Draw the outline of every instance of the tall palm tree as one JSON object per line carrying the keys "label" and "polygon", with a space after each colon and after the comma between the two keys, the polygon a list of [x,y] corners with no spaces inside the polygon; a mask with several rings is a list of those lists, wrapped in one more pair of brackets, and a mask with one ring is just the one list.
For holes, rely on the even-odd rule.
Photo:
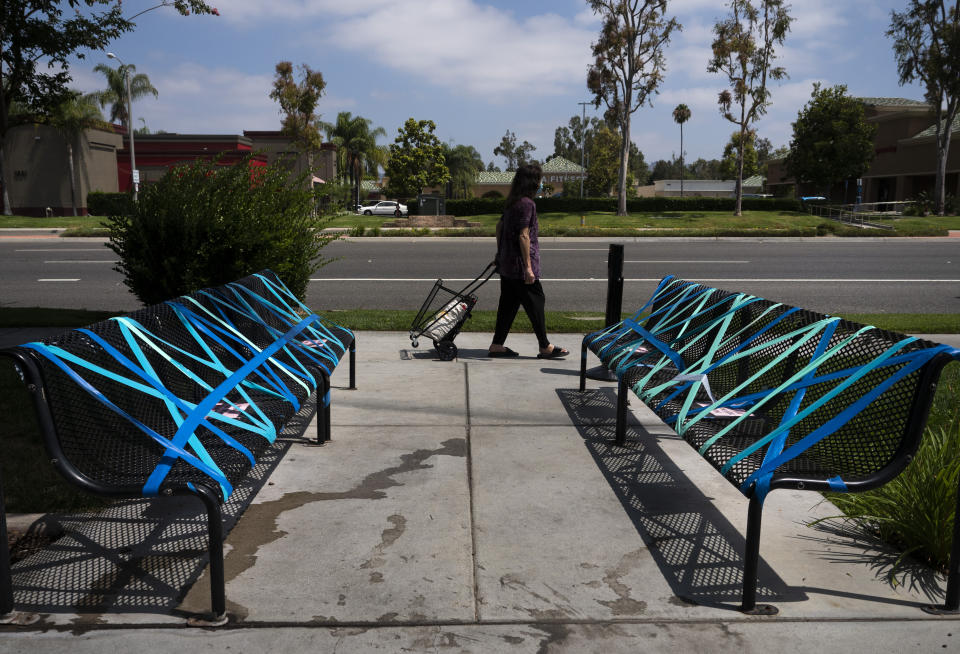
{"label": "tall palm tree", "polygon": [[146,74],[135,74],[135,66],[131,64],[127,65],[119,65],[116,69],[101,63],[95,66],[93,71],[104,75],[107,82],[107,88],[91,94],[101,107],[110,106],[109,119],[112,123],[119,121],[123,126],[130,128],[130,120],[127,114],[127,100],[126,73],[130,72],[130,100],[132,101],[150,94],[158,98],[158,91],[151,83]]}
{"label": "tall palm tree", "polygon": [[79,92],[72,92],[70,96],[54,108],[49,117],[50,124],[58,130],[64,139],[67,150],[72,207],[74,216],[78,216],[78,209],[75,168],[74,145],[86,129],[103,125],[105,123],[96,99],[93,94],[84,95]]}
{"label": "tall palm tree", "polygon": [[384,163],[384,149],[377,146],[376,139],[387,134],[382,127],[371,128],[371,120],[359,116],[354,116],[349,112],[339,112],[335,123],[320,123],[330,140],[338,147],[338,167],[344,177],[348,177],[354,189],[354,202],[360,203],[360,187],[365,170],[369,165]]}
{"label": "tall palm tree", "polygon": [[674,108],[673,113],[673,118],[680,126],[681,145],[680,150],[680,172],[681,190],[680,194],[682,198],[684,193],[683,186],[684,173],[683,154],[683,125],[691,116],[691,111],[687,105],[681,103]]}

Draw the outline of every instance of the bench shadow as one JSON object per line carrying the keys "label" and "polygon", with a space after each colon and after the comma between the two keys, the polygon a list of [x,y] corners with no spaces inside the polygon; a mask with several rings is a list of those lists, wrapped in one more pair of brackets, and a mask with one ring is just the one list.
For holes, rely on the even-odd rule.
{"label": "bench shadow", "polygon": [[[119,500],[99,511],[68,514],[49,514],[31,528],[61,535],[55,541],[12,564],[12,580],[16,610],[29,612],[94,614],[149,613],[175,616],[179,605],[208,564],[206,513],[200,500],[190,497]],[[315,394],[289,422],[272,446],[264,450],[260,460],[243,482],[237,484],[228,502],[222,505],[225,536],[230,531],[291,447],[316,442],[305,434],[316,411]]]}
{"label": "bench shadow", "polygon": [[[588,449],[678,598],[700,605],[739,610],[742,589],[745,537],[725,518],[658,445],[657,438],[680,439],[674,434],[650,434],[628,414],[627,444],[621,448],[614,443],[616,400],[615,386],[579,391],[575,389],[556,389],[560,399]],[[924,564],[911,560],[900,561],[899,552],[841,523],[826,521],[811,526],[811,533],[794,537],[815,545],[822,561],[860,564],[891,585],[922,593],[934,603],[943,596],[943,579]],[[806,601],[811,594],[900,606],[923,607],[927,602],[871,596],[830,588],[787,585],[761,557],[759,566],[757,602],[776,603]],[[743,504],[744,516],[747,510],[746,498]]]}
{"label": "bench shadow", "polygon": [[[573,389],[557,389],[560,400],[602,474],[610,485],[677,598],[687,603],[739,611],[742,589],[745,539],[658,445],[657,439],[665,436],[649,434],[641,425],[628,424],[627,443],[621,447],[614,444],[615,386],[581,391]],[[761,557],[757,597],[759,602],[797,602],[808,599],[803,590],[788,586]]]}

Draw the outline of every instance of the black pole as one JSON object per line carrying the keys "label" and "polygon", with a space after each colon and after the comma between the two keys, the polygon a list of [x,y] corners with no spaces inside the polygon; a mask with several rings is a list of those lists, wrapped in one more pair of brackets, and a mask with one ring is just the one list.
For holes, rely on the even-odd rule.
{"label": "black pole", "polygon": [[623,284],[624,245],[620,244],[611,244],[609,248],[608,261],[608,280],[605,325],[609,326],[620,322],[622,310]]}
{"label": "black pole", "polygon": [[[608,258],[608,277],[605,326],[613,325],[621,321],[623,289],[623,282],[624,246],[620,244],[610,244]],[[616,376],[608,370],[605,366],[601,365],[586,371],[585,376],[591,379],[601,381],[616,381]],[[585,367],[585,361],[581,365]]]}

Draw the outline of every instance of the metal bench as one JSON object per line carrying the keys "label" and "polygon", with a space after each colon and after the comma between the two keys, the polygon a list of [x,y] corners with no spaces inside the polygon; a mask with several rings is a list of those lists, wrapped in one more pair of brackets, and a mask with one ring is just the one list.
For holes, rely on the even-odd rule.
{"label": "metal bench", "polygon": [[[580,390],[585,390],[587,350],[595,353],[618,380],[616,443],[625,445],[628,392],[632,392],[749,499],[749,506],[741,610],[753,614],[776,614],[776,607],[756,605],[760,531],[763,502],[769,491],[779,488],[819,491],[854,492],[876,488],[893,479],[906,467],[919,445],[940,372],[946,364],[960,358],[958,349],[766,300],[752,295],[720,290],[667,276],[661,281],[651,299],[633,317],[586,336],[582,342]],[[955,537],[944,611],[956,611],[960,605],[960,538]]]}
{"label": "metal bench", "polygon": [[[13,360],[32,397],[47,452],[56,468],[70,481],[93,493],[113,497],[197,496],[206,507],[209,538],[212,616],[202,623],[220,623],[226,619],[221,504],[229,498],[234,487],[250,473],[259,458],[313,392],[317,393],[317,441],[323,443],[330,437],[329,378],[341,357],[350,352],[350,389],[355,387],[355,339],[351,330],[321,321],[269,270],[223,286],[206,289],[60,335],[0,351]],[[14,601],[4,519],[0,555],[0,615],[13,616]]]}

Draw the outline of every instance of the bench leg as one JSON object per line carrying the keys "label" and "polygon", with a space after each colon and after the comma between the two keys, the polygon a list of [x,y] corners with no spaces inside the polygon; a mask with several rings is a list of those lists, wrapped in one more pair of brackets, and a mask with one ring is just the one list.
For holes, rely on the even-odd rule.
{"label": "bench leg", "polygon": [[581,346],[581,361],[580,366],[579,389],[580,392],[585,391],[586,368],[587,358],[587,345],[584,341]]}
{"label": "bench leg", "polygon": [[0,489],[0,618],[11,615],[14,608],[11,565],[5,511],[5,503],[3,502],[2,489]]}
{"label": "bench leg", "polygon": [[194,493],[204,504],[208,516],[210,585],[211,591],[211,616],[205,619],[201,618],[195,618],[188,621],[191,625],[202,626],[217,626],[227,623],[225,600],[225,581],[223,543],[223,523],[220,503],[215,491],[203,485],[197,484]]}
{"label": "bench leg", "polygon": [[947,573],[947,585],[944,605],[934,605],[923,607],[924,611],[933,614],[955,614],[960,613],[960,490],[958,490],[957,502],[955,510],[952,547]]}
{"label": "bench leg", "polygon": [[330,440],[331,434],[331,384],[329,376],[323,371],[319,369],[317,377],[317,409],[316,413],[317,431],[317,443],[322,444]]}
{"label": "bench leg", "polygon": [[625,445],[626,439],[627,403],[629,389],[624,381],[618,381],[617,394],[616,424],[615,431],[616,440],[615,440],[616,445],[621,446]]}
{"label": "bench leg", "polygon": [[774,615],[778,613],[778,609],[771,605],[756,605],[758,578],[759,550],[763,502],[755,493],[750,499],[748,513],[748,519],[745,554],[741,612],[753,615]]}
{"label": "bench leg", "polygon": [[356,390],[356,340],[355,336],[351,341],[349,348],[349,390]]}

